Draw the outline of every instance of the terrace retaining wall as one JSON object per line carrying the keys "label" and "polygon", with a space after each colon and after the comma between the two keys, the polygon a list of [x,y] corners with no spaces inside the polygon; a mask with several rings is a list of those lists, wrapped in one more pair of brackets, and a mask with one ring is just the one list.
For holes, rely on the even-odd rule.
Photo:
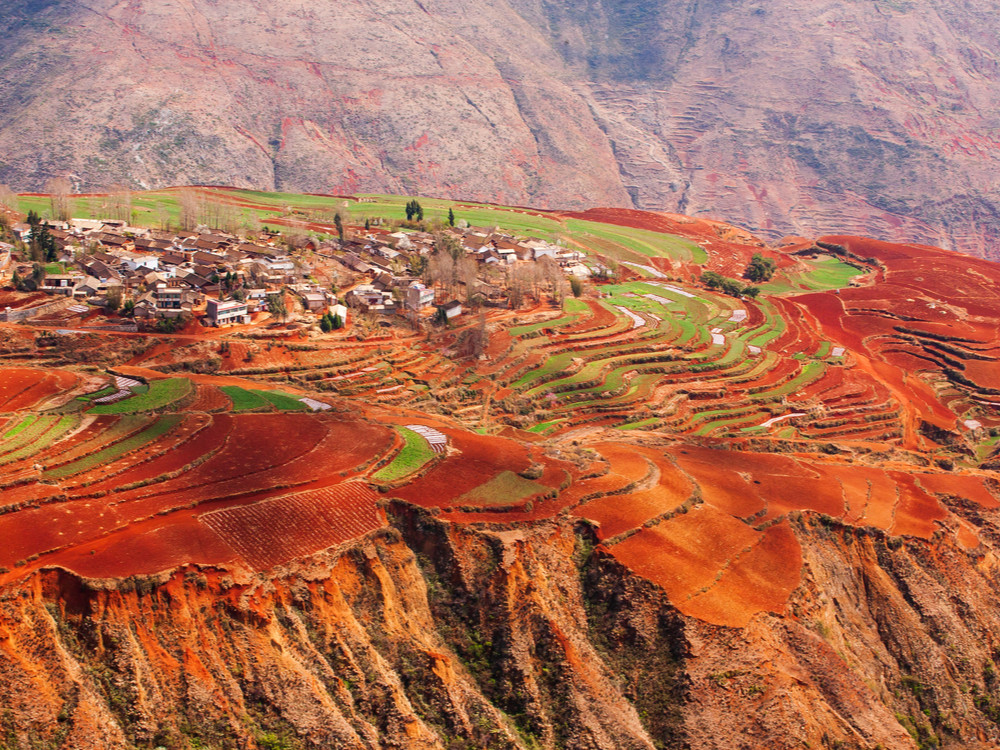
{"label": "terrace retaining wall", "polygon": [[57,312],[66,308],[75,302],[72,298],[62,298],[40,306],[21,309],[7,309],[0,312],[0,321],[7,322],[21,322],[37,316]]}

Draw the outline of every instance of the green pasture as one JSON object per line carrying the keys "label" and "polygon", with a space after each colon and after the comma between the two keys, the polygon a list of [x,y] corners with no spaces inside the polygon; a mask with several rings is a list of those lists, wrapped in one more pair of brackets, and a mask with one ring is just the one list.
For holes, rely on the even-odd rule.
{"label": "green pasture", "polygon": [[[25,458],[38,453],[53,443],[79,424],[79,418],[75,415],[68,415],[60,417],[58,423],[53,424],[55,418],[44,417],[34,424],[38,424],[45,420],[52,420],[47,422],[49,429],[32,437],[19,447],[11,450],[0,458],[0,464],[5,464]],[[27,435],[29,431],[25,430],[21,435]]]}
{"label": "green pasture", "polygon": [[404,446],[390,463],[372,475],[372,479],[377,482],[390,482],[395,481],[415,472],[433,459],[434,453],[427,440],[417,433],[404,427],[396,427],[397,431],[404,440]]}
{"label": "green pasture", "polygon": [[171,378],[152,381],[145,392],[112,404],[103,404],[93,407],[89,412],[96,414],[130,414],[161,409],[168,407],[191,393],[193,388],[191,381],[186,378]]}
{"label": "green pasture", "polygon": [[45,478],[58,479],[65,478],[110,462],[159,438],[177,426],[182,419],[181,415],[167,415],[160,418],[141,431],[128,437],[101,450],[59,467],[50,470],[44,473]]}
{"label": "green pasture", "polygon": [[489,506],[514,504],[533,496],[549,492],[549,488],[536,482],[524,478],[509,470],[502,472],[486,482],[467,492],[455,500],[454,504],[458,506]]}

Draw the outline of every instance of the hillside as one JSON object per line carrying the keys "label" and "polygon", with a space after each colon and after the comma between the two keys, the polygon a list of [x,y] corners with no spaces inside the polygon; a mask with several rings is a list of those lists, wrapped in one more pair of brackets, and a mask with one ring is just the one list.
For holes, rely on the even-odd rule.
{"label": "hillside", "polygon": [[[321,333],[309,312],[288,324],[265,317],[231,328],[188,326],[171,334],[125,330],[120,317],[89,304],[46,310],[21,323],[0,322],[0,652],[0,749],[193,748],[581,748],[991,748],[1000,745],[1000,595],[995,562],[1000,549],[1000,337],[1000,265],[933,248],[833,234],[765,250],[777,269],[755,297],[726,294],[698,279],[706,269],[734,278],[764,243],[728,224],[631,210],[547,211],[422,200],[430,222],[448,213],[580,249],[589,264],[617,264],[616,278],[590,277],[577,298],[536,276],[512,310],[505,301],[438,325],[351,308],[344,328]],[[257,213],[262,221],[333,233],[331,207],[344,211],[351,236],[370,218],[399,217],[405,196],[364,196],[351,201],[215,189],[200,194]],[[290,252],[315,274],[344,254],[332,244]],[[37,306],[39,294],[4,289],[0,309]],[[137,215],[169,203],[174,191],[135,197]]]}
{"label": "hillside", "polygon": [[608,204],[724,218],[770,238],[839,232],[936,245],[995,258],[998,219],[996,122],[998,23],[995,14],[955,1],[793,4],[776,0],[742,0],[730,3],[539,2],[532,0],[393,2],[373,6],[281,0],[277,3],[144,0],[11,0],[0,11],[6,33],[0,41],[0,180],[20,190],[39,190],[51,175],[66,175],[82,190],[195,183],[334,193],[405,192],[566,209]]}

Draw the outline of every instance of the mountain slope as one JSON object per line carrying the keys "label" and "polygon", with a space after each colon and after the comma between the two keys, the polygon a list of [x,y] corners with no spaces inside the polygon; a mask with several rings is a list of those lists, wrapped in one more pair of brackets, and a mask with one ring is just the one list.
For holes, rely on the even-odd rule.
{"label": "mountain slope", "polygon": [[535,0],[495,0],[468,5],[452,0],[322,4],[288,0],[273,3],[196,0],[15,0],[0,10],[0,21],[13,31],[1,41],[0,178],[19,189],[39,189],[52,174],[70,174],[79,188],[100,189],[116,183],[156,186],[193,182],[333,192],[395,191],[560,207],[628,205],[726,218],[773,237],[838,231],[925,242],[988,256],[997,237],[997,50],[1000,30],[995,16],[956,1],[810,4],[808,8],[776,0],[660,4],[606,0],[585,4]]}

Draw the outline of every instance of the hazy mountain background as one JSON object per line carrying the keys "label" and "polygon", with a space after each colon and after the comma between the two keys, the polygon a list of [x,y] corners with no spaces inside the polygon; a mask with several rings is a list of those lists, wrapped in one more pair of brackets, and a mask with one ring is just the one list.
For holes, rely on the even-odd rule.
{"label": "hazy mountain background", "polygon": [[52,175],[68,175],[78,190],[202,183],[311,192],[392,191],[550,207],[629,206],[726,218],[773,238],[792,233],[848,232],[919,241],[995,257],[998,226],[1000,18],[987,4],[958,0],[818,0],[805,4],[779,0],[484,0],[476,3],[453,0],[4,0],[0,16],[0,180],[19,190],[39,190]]}

